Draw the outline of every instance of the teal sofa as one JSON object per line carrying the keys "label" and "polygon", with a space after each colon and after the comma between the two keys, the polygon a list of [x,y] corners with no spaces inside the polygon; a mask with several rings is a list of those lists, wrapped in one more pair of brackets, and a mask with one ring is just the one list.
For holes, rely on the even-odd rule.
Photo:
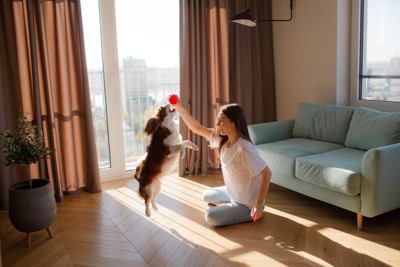
{"label": "teal sofa", "polygon": [[250,136],[261,156],[265,160],[272,172],[271,182],[278,185],[353,212],[357,213],[357,229],[362,229],[363,216],[373,217],[400,207],[400,112],[383,112],[376,110],[344,106],[335,106],[307,103],[300,103],[295,120],[281,121],[248,125]]}

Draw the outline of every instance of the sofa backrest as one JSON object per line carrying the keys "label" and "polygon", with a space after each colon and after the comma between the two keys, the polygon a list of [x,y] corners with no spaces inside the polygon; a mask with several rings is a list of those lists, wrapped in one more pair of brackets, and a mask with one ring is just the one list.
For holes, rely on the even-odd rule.
{"label": "sofa backrest", "polygon": [[351,121],[350,126],[345,143],[345,146],[365,150],[400,142],[400,112],[384,112],[376,110],[364,108],[357,108],[354,112],[353,117]]}
{"label": "sofa backrest", "polygon": [[310,103],[300,103],[297,113],[295,122],[292,133],[293,137],[305,138],[334,143],[344,145],[354,110],[355,107],[326,105]]}

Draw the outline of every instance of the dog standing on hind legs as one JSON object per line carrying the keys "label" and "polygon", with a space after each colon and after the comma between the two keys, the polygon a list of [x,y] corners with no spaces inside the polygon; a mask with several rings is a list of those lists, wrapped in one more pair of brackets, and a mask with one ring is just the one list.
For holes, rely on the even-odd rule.
{"label": "dog standing on hind legs", "polygon": [[198,151],[198,147],[193,143],[187,140],[183,141],[179,131],[178,123],[174,119],[176,112],[174,107],[169,104],[159,106],[156,110],[155,113],[147,122],[144,131],[150,138],[150,142],[147,148],[147,152],[144,158],[137,167],[134,176],[139,184],[138,194],[145,200],[146,211],[145,212],[149,218],[151,215],[150,203],[155,210],[158,210],[155,199],[161,188],[161,178],[173,170],[176,163],[179,157],[183,158],[185,155],[185,149],[188,148]]}

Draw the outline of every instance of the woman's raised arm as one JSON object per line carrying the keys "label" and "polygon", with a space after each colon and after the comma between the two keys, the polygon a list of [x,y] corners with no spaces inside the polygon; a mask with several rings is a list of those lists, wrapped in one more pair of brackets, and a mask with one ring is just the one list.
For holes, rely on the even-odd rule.
{"label": "woman's raised arm", "polygon": [[181,105],[180,100],[178,97],[176,104],[172,103],[173,105],[179,113],[180,116],[185,123],[191,131],[197,134],[206,138],[209,138],[210,134],[210,129],[202,125],[202,124],[189,114],[187,110]]}

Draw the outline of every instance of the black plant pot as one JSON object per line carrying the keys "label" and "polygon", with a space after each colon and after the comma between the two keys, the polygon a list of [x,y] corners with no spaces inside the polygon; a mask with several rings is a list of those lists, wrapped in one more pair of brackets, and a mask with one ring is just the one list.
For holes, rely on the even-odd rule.
{"label": "black plant pot", "polygon": [[9,214],[10,220],[15,228],[19,231],[27,233],[27,246],[30,246],[30,233],[45,229],[46,229],[52,238],[52,233],[50,227],[54,220],[57,211],[55,199],[50,182],[45,179],[32,179],[32,189],[30,188],[28,180],[22,181],[15,184],[9,188]]}

